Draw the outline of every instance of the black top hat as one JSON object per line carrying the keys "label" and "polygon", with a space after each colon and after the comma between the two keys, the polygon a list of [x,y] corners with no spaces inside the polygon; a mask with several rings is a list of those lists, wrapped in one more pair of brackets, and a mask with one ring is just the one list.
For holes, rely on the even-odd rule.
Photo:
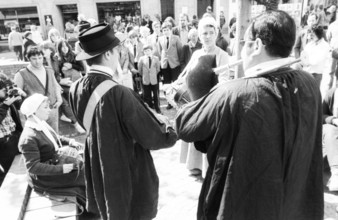
{"label": "black top hat", "polygon": [[82,51],[76,56],[76,60],[84,60],[92,58],[97,56],[103,53],[116,46],[120,44],[119,38],[115,37],[114,32],[110,27],[108,24],[101,23],[101,24],[96,25],[80,33],[79,37],[80,45],[83,51]]}

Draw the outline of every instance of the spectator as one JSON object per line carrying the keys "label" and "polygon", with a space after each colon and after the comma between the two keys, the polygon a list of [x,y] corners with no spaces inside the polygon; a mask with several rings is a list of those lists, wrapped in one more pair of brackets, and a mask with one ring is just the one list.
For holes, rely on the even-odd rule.
{"label": "spectator", "polygon": [[10,34],[8,36],[8,41],[9,47],[12,51],[13,49],[15,53],[18,61],[23,61],[23,39],[21,34],[16,31],[16,26],[13,26],[12,25]]}
{"label": "spectator", "polygon": [[150,30],[149,28],[145,26],[141,26],[140,29],[140,36],[139,40],[143,45],[151,43],[150,42],[148,37],[150,36]]}
{"label": "spectator", "polygon": [[317,23],[315,23],[319,26],[321,26],[325,29],[327,29],[328,25],[328,22],[326,18],[326,13],[325,13],[323,5],[319,5],[319,7],[317,12],[318,20],[317,18]]}
{"label": "spectator", "polygon": [[20,70],[15,74],[14,81],[17,86],[21,89],[29,96],[35,93],[47,94],[52,109],[49,118],[47,122],[54,130],[58,132],[59,123],[58,122],[58,114],[59,106],[62,104],[61,89],[57,82],[55,78],[53,69],[48,67],[43,67],[43,54],[42,50],[36,47],[33,47],[28,51],[27,56],[29,62],[28,66]]}
{"label": "spectator", "polygon": [[133,89],[133,81],[131,71],[129,70],[130,66],[131,68],[135,68],[133,62],[131,66],[130,65],[129,55],[129,51],[128,49],[125,45],[125,42],[127,38],[127,35],[120,32],[118,32],[114,35],[120,40],[120,44],[116,47],[116,49],[119,55],[119,62],[122,73],[120,74],[121,76],[120,80],[121,84],[129,88]]}
{"label": "spectator", "polygon": [[81,74],[84,70],[84,64],[80,61],[75,61],[75,55],[71,49],[71,47],[64,39],[60,39],[57,43],[58,54],[59,62],[58,61],[59,67],[59,72],[61,73],[61,77],[60,84],[63,90],[62,95],[62,104],[60,107],[60,112],[64,114],[60,118],[61,120],[70,122],[75,128],[79,133],[85,133],[85,131],[78,123],[69,105],[69,89],[72,83],[81,78]]}
{"label": "spectator", "polygon": [[202,48],[202,44],[199,41],[198,36],[198,32],[196,29],[192,29],[189,31],[188,38],[189,40],[187,44],[183,45],[182,50],[182,54],[180,64],[181,62],[181,70],[182,72],[190,60],[192,55],[195,51],[200,49]]}
{"label": "spectator", "polygon": [[[161,72],[163,75],[163,84],[169,84],[175,81],[180,73],[180,59],[182,48],[182,44],[178,36],[172,34],[172,26],[170,22],[165,22],[162,24],[162,28],[163,36],[160,37],[159,42],[159,50],[161,57],[161,66],[162,70]],[[171,109],[172,107],[169,102],[167,108],[167,109]]]}
{"label": "spectator", "polygon": [[299,58],[301,53],[304,49],[307,43],[310,42],[311,38],[311,30],[316,24],[317,20],[317,16],[315,13],[311,13],[308,17],[307,23],[308,25],[303,29],[301,31],[297,37],[296,40],[294,48],[295,57],[298,58]]}
{"label": "spectator", "polygon": [[[14,158],[19,152],[17,147],[20,135],[22,131],[22,127],[18,111],[17,110],[17,102],[21,100],[21,96],[9,96],[9,89],[13,89],[13,84],[6,75],[0,73],[0,147],[0,187],[10,167]],[[24,96],[26,94],[20,93]]]}
{"label": "spectator", "polygon": [[48,40],[54,45],[55,49],[56,52],[57,49],[57,41],[61,38],[61,34],[60,33],[56,28],[53,28],[49,30],[48,35]]}
{"label": "spectator", "polygon": [[222,34],[221,29],[218,32],[218,33],[216,41],[216,45],[224,51],[227,52],[231,51],[228,48],[229,44],[225,38],[224,38]]}
{"label": "spectator", "polygon": [[330,191],[338,191],[338,150],[337,146],[338,146],[337,140],[338,130],[338,98],[337,100],[338,95],[338,91],[336,86],[328,91],[323,101],[323,157],[327,155],[327,157],[331,172],[331,177],[327,185]]}
{"label": "spectator", "polygon": [[302,65],[304,70],[310,73],[315,78],[318,85],[322,90],[324,92],[328,90],[328,88],[321,84],[323,77],[325,77],[325,83],[331,71],[330,63],[331,59],[330,47],[328,43],[324,39],[324,29],[320,26],[314,26],[311,31],[311,41],[305,46],[304,50],[301,55]]}
{"label": "spectator", "polygon": [[[216,55],[216,66],[222,66],[229,63],[229,57],[227,53],[220,48],[216,46],[216,40],[218,32],[217,23],[215,19],[210,16],[206,16],[200,20],[199,25],[198,32],[202,45],[202,49],[197,50],[193,53],[191,58],[185,69],[188,73],[194,67],[199,58],[205,55]],[[205,156],[201,152],[197,151],[193,143],[188,143],[183,140],[181,144],[180,161],[182,163],[186,163],[188,170],[190,170],[191,174],[196,176],[201,175],[205,178],[206,171],[208,167],[208,162]],[[231,79],[229,72],[225,71],[225,72],[217,76],[219,82],[223,82]],[[180,78],[176,81],[179,81],[183,78]]]}
{"label": "spectator", "polygon": [[193,15],[193,18],[191,22],[191,28],[199,29],[198,28],[198,24],[199,22],[196,15]]}
{"label": "spectator", "polygon": [[[332,50],[333,51],[338,49],[338,22],[337,20],[335,21],[329,25],[328,29],[326,34],[328,42]],[[333,84],[334,79],[334,75],[335,76],[337,80],[338,75],[337,68],[337,64],[338,60],[335,58],[332,59],[331,71],[330,76],[331,74],[331,80]]]}
{"label": "spectator", "polygon": [[[156,217],[158,202],[158,179],[152,158],[149,150],[171,147],[176,142],[176,134],[164,116],[153,113],[147,108],[136,93],[125,87],[117,84],[100,97],[92,118],[94,123],[86,127],[88,134],[84,152],[85,156],[85,166],[86,190],[88,211],[99,212],[102,219],[112,219],[116,220],[129,219],[152,219]],[[118,56],[114,48],[120,43],[108,24],[99,24],[78,35],[85,52],[76,55],[78,60],[86,59],[90,69],[89,73],[72,87],[70,98],[72,108],[80,124],[85,124],[84,113],[90,97],[95,89],[104,81],[113,83],[111,76],[117,70]]]}
{"label": "spectator", "polygon": [[23,42],[24,52],[23,51],[24,60],[27,61],[28,61],[27,56],[26,58],[27,53],[30,49],[32,47],[37,45],[32,39],[32,33],[30,31],[26,31],[23,36],[24,36],[24,42],[23,40],[24,44]]}
{"label": "spectator", "polygon": [[[164,22],[168,22],[171,23],[172,27],[172,28],[176,27],[176,23],[174,19],[170,16],[168,16],[164,21]],[[162,24],[163,26],[163,23]]]}
{"label": "spectator", "polygon": [[144,55],[143,52],[143,45],[141,41],[140,43],[137,33],[138,32],[132,31],[128,34],[129,41],[126,42],[126,47],[128,48],[129,52],[129,61],[131,65],[130,69],[133,75],[133,83],[134,91],[140,94],[142,93],[142,85],[141,78],[138,73],[137,68],[140,57]]}
{"label": "spectator", "polygon": [[212,15],[211,16],[215,19],[216,19],[215,15],[212,11],[212,7],[211,6],[207,6],[206,10],[206,14]]}
{"label": "spectator", "polygon": [[149,41],[153,48],[153,55],[157,56],[160,60],[159,48],[159,44],[158,46],[159,39],[162,35],[161,28],[161,23],[158,21],[154,21],[153,24],[153,28],[154,32],[148,37],[149,39]]}
{"label": "spectator", "polygon": [[189,18],[187,14],[183,13],[181,14],[180,15],[180,19],[179,26],[173,28],[172,30],[173,34],[179,36],[182,43],[183,44],[189,43],[188,42],[188,35],[190,28],[188,25],[189,23]]}
{"label": "spectator", "polygon": [[[85,193],[84,170],[82,158],[76,150],[82,147],[75,140],[60,136],[45,122],[48,118],[51,111],[47,97],[37,93],[25,99],[21,107],[21,111],[27,118],[24,129],[21,135],[18,146],[23,155],[28,173],[28,181],[30,186],[36,191],[42,194],[61,195],[65,195],[76,196],[81,205],[85,206],[86,197]],[[62,147],[63,144],[69,145],[69,147]]]}
{"label": "spectator", "polygon": [[34,43],[38,45],[39,44],[43,41],[42,34],[39,30],[37,26],[35,25],[31,25],[30,27],[32,35],[32,39],[34,42]]}
{"label": "spectator", "polygon": [[143,19],[141,25],[142,26],[147,26],[145,27],[149,28],[150,32],[151,35],[153,33],[152,24],[153,21],[150,20],[150,16],[147,14],[146,13],[143,17]]}
{"label": "spectator", "polygon": [[147,103],[149,107],[155,109],[157,113],[161,114],[159,102],[159,86],[158,75],[160,71],[160,63],[158,57],[152,55],[152,46],[150,45],[144,45],[143,49],[145,55],[141,57],[138,63],[138,68],[139,72],[142,77],[142,81],[144,93],[144,99],[146,103]]}

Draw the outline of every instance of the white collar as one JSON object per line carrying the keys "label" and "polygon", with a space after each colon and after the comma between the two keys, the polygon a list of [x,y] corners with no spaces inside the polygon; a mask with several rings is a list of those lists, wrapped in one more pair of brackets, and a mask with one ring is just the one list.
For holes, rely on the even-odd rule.
{"label": "white collar", "polygon": [[259,75],[261,74],[257,74],[257,73],[262,71],[266,69],[266,70],[277,69],[280,67],[285,65],[291,62],[291,61],[295,59],[293,58],[287,57],[289,58],[282,58],[264,62],[256,65],[246,70],[244,74],[246,78],[247,77],[254,77]]}
{"label": "white collar", "polygon": [[90,67],[90,71],[94,71],[95,73],[95,70],[99,72],[98,73],[102,74],[106,73],[112,77],[114,74],[113,70],[110,68],[106,66],[98,65],[93,65]]}
{"label": "white collar", "polygon": [[41,125],[37,124],[36,122],[31,120],[27,120],[25,123],[25,127],[28,127],[34,129],[38,131],[42,131],[42,129]]}

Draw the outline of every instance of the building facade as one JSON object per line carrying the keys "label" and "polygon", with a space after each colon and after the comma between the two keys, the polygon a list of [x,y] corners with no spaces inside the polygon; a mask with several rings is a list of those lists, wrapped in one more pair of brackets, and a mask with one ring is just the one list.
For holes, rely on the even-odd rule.
{"label": "building facade", "polygon": [[121,16],[122,19],[126,19],[127,16],[133,16],[140,15],[141,17],[146,14],[152,17],[156,14],[160,15],[162,19],[172,15],[177,21],[181,12],[187,13],[191,17],[194,15],[201,17],[209,5],[213,7],[216,17],[219,17],[220,11],[223,11],[227,19],[229,5],[229,1],[225,0],[187,0],[183,1],[179,0],[24,0],[6,1],[0,1],[0,34],[9,34],[11,26],[15,25],[19,27],[19,31],[29,30],[31,25],[39,26],[45,36],[50,27],[54,27],[63,32],[65,28],[65,23],[69,21],[76,21],[79,13],[84,14],[86,18],[92,18],[99,22],[105,21],[110,17]]}

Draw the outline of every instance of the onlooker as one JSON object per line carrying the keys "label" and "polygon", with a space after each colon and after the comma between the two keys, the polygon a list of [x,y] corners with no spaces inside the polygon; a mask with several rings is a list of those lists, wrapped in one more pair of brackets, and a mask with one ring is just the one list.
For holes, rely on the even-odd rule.
{"label": "onlooker", "polygon": [[[245,42],[242,52],[243,65],[246,77],[235,80],[231,80],[215,87],[202,98],[188,104],[179,111],[176,117],[176,129],[180,138],[185,141],[203,141],[206,145],[200,146],[199,150],[207,154],[209,166],[201,191],[198,204],[197,219],[234,219],[238,220],[257,219],[305,219],[318,220],[323,218],[324,211],[322,141],[322,101],[320,93],[315,81],[309,74],[288,67],[291,63],[289,58],[295,39],[296,26],[294,20],[285,11],[265,11],[248,27],[244,38]],[[271,71],[271,65],[277,68]]]}
{"label": "onlooker", "polygon": [[76,56],[73,52],[70,45],[63,39],[59,39],[57,43],[58,55],[59,63],[58,61],[59,67],[59,71],[61,74],[60,84],[63,90],[62,93],[62,104],[60,107],[60,112],[64,114],[60,118],[61,120],[68,121],[73,125],[79,133],[85,133],[85,131],[78,123],[69,105],[69,89],[72,83],[81,78],[82,74],[84,70],[84,64],[80,61],[76,61],[75,56]]}
{"label": "onlooker", "polygon": [[325,77],[325,83],[327,82],[326,80],[330,77],[329,75],[331,72],[331,67],[330,62],[332,58],[330,50],[331,50],[330,46],[324,39],[324,31],[322,26],[316,26],[312,28],[310,35],[312,40],[305,46],[304,50],[301,55],[302,65],[304,70],[310,73],[315,78],[319,88],[321,88],[323,93],[329,89],[328,87],[321,86],[322,79]]}
{"label": "onlooker", "polygon": [[133,30],[128,33],[128,37],[130,39],[128,40],[125,45],[129,50],[129,59],[130,65],[134,65],[129,67],[133,75],[133,79],[134,91],[138,93],[142,93],[142,85],[141,78],[138,73],[137,68],[137,64],[141,56],[143,56],[143,44],[139,40],[137,32]]}
{"label": "onlooker", "polygon": [[100,212],[102,219],[130,220],[151,219],[155,217],[157,212],[159,182],[151,155],[150,150],[165,148],[172,146],[176,140],[176,134],[168,123],[168,119],[161,115],[151,112],[136,93],[126,87],[116,84],[100,97],[89,124],[85,123],[84,115],[90,98],[97,87],[104,81],[114,83],[112,76],[116,70],[118,61],[118,54],[114,48],[121,42],[114,36],[114,31],[107,24],[99,24],[83,32],[79,36],[80,43],[85,51],[77,55],[78,60],[86,59],[90,69],[86,76],[78,81],[71,89],[70,102],[73,110],[81,125],[87,124],[86,128],[88,133],[84,152],[85,162],[85,169],[87,204],[88,211]]}
{"label": "onlooker", "polygon": [[158,44],[160,36],[162,36],[161,29],[161,23],[158,21],[154,21],[153,24],[153,28],[154,32],[148,37],[149,39],[150,45],[152,45],[153,49],[153,55],[158,56],[156,57],[160,58],[159,48],[159,44]]}
{"label": "onlooker", "polygon": [[[161,66],[162,70],[161,72],[163,75],[163,84],[169,84],[175,81],[180,73],[180,59],[182,48],[182,44],[178,36],[172,34],[172,27],[171,23],[167,22],[162,23],[162,28],[163,36],[160,37],[159,42],[159,50],[161,57]],[[168,103],[167,109],[171,109],[173,107]]]}
{"label": "onlooker", "polygon": [[161,113],[160,109],[159,100],[159,83],[158,79],[159,79],[158,75],[160,71],[160,63],[158,57],[152,55],[152,46],[150,45],[144,45],[143,50],[145,55],[141,57],[138,63],[138,70],[141,76],[142,76],[142,80],[144,95],[143,97],[145,101],[148,105],[149,107],[155,109],[157,113]]}
{"label": "onlooker", "polygon": [[[84,206],[86,201],[84,175],[84,169],[82,157],[78,153],[77,149],[81,149],[81,145],[74,140],[60,136],[46,123],[51,111],[47,97],[37,93],[24,100],[20,110],[27,118],[24,129],[21,135],[18,146],[23,155],[28,173],[28,182],[33,189],[42,194],[63,195],[76,196],[80,204]],[[70,146],[68,147],[62,147],[63,144]]]}
{"label": "onlooker", "polygon": [[[193,68],[201,56],[211,54],[216,54],[216,66],[222,66],[229,63],[229,57],[227,53],[220,48],[216,46],[216,40],[218,29],[216,20],[210,16],[206,16],[200,20],[199,25],[198,32],[202,45],[202,49],[197,50],[193,53],[191,58],[185,69],[188,72]],[[180,163],[186,163],[187,167],[190,171],[192,175],[202,175],[204,178],[208,167],[208,162],[205,156],[201,152],[197,151],[193,143],[189,143],[182,141],[181,147],[180,158]],[[231,79],[229,71],[226,71],[218,76],[218,81],[223,82]]]}
{"label": "onlooker", "polygon": [[23,60],[23,39],[21,34],[16,31],[16,26],[13,26],[12,25],[10,34],[8,36],[8,44],[10,49],[14,51],[19,62]]}
{"label": "onlooker", "polygon": [[178,26],[173,28],[172,31],[173,34],[179,36],[182,44],[184,44],[188,43],[188,35],[190,28],[188,25],[189,23],[189,18],[187,14],[183,13],[181,14],[180,15],[180,21]]}
{"label": "onlooker", "polygon": [[79,61],[78,62],[75,58],[76,56],[72,50],[71,46],[62,38],[57,41],[57,50],[59,61],[59,67],[61,75],[64,78],[68,78],[73,82],[74,82],[81,77],[85,69],[83,62]]}
{"label": "onlooker", "polygon": [[49,30],[48,35],[48,40],[54,45],[55,49],[56,52],[57,50],[57,41],[61,38],[61,34],[60,33],[56,28],[53,28]]}
{"label": "onlooker", "polygon": [[59,107],[62,103],[61,88],[57,82],[55,78],[53,69],[48,67],[43,67],[43,54],[42,50],[36,47],[32,47],[27,53],[27,57],[30,62],[27,67],[20,70],[15,74],[14,81],[16,85],[20,88],[29,96],[35,93],[46,94],[49,100],[51,108],[52,108],[49,119],[47,121],[50,126],[56,131],[58,132],[59,123],[58,122],[58,113]]}
{"label": "onlooker", "polygon": [[150,32],[151,35],[153,33],[152,24],[153,21],[150,20],[150,16],[147,14],[146,13],[143,17],[142,21],[141,26],[145,26],[149,28]]}
{"label": "onlooker", "polygon": [[[163,21],[165,22],[169,22],[172,26],[172,28],[176,27],[176,23],[174,19],[170,16],[169,16]],[[162,24],[163,26],[163,23]]]}
{"label": "onlooker", "polygon": [[338,191],[338,141],[337,137],[338,133],[338,91],[336,86],[335,86],[327,92],[325,97],[323,101],[323,156],[327,156],[327,157],[331,172],[331,177],[327,185],[330,191]]}
{"label": "onlooker", "polygon": [[207,5],[206,12],[205,14],[209,14],[210,15],[215,19],[216,19],[215,15],[212,11],[212,7],[209,5],[208,7]]}
{"label": "onlooker", "polygon": [[325,13],[323,5],[322,4],[320,5],[319,6],[317,13],[317,18],[318,16],[317,23],[315,23],[319,26],[321,26],[325,29],[327,29],[328,25],[328,22],[326,18],[326,13]]}
{"label": "onlooker", "polygon": [[15,95],[13,96],[9,94],[9,90],[13,86],[11,82],[6,75],[0,73],[0,147],[0,187],[10,167],[14,158],[19,152],[17,147],[20,135],[22,131],[22,127],[18,111],[17,110],[17,101],[21,100],[21,95]]}
{"label": "onlooker", "polygon": [[221,29],[219,29],[216,41],[216,45],[224,51],[227,52],[231,51],[228,48],[229,44],[225,38],[224,38],[222,34]]}
{"label": "onlooker", "polygon": [[31,25],[30,27],[32,35],[32,39],[34,42],[34,43],[38,45],[38,44],[42,43],[43,39],[42,37],[42,33],[41,33],[36,25]]}
{"label": "onlooker", "polygon": [[198,31],[194,28],[189,31],[188,38],[189,40],[187,44],[183,45],[182,49],[182,53],[180,62],[181,66],[181,71],[183,71],[186,66],[189,62],[193,53],[197,50],[198,50],[202,48],[202,44],[199,42],[198,35]]}
{"label": "onlooker", "polygon": [[[328,29],[326,34],[328,42],[331,48],[332,52],[332,54],[336,52],[333,52],[338,50],[338,22],[337,20],[335,21],[329,25]],[[331,82],[332,80],[331,87],[334,80],[334,78],[335,76],[337,80],[338,78],[338,71],[337,67],[338,59],[337,59],[332,56],[333,60],[332,58],[331,73],[330,72],[331,77]]]}
{"label": "onlooker", "polygon": [[311,38],[311,29],[316,25],[317,21],[317,15],[314,13],[312,13],[308,16],[307,25],[304,29],[303,28],[297,37],[296,40],[294,48],[295,57],[298,58],[299,58],[301,53],[304,49],[307,43],[310,42]]}
{"label": "onlooker", "polygon": [[149,38],[150,34],[150,30],[149,28],[145,26],[141,26],[140,29],[140,35],[139,40],[143,45],[148,44],[150,44]]}
{"label": "onlooker", "polygon": [[191,28],[199,29],[198,28],[198,24],[199,22],[196,15],[193,15],[193,18],[191,22]]}
{"label": "onlooker", "polygon": [[24,58],[24,61],[28,61],[27,56],[26,58],[27,53],[30,49],[32,47],[37,45],[32,39],[32,33],[30,31],[26,31],[23,36],[24,38],[23,44],[24,50],[23,54]]}

